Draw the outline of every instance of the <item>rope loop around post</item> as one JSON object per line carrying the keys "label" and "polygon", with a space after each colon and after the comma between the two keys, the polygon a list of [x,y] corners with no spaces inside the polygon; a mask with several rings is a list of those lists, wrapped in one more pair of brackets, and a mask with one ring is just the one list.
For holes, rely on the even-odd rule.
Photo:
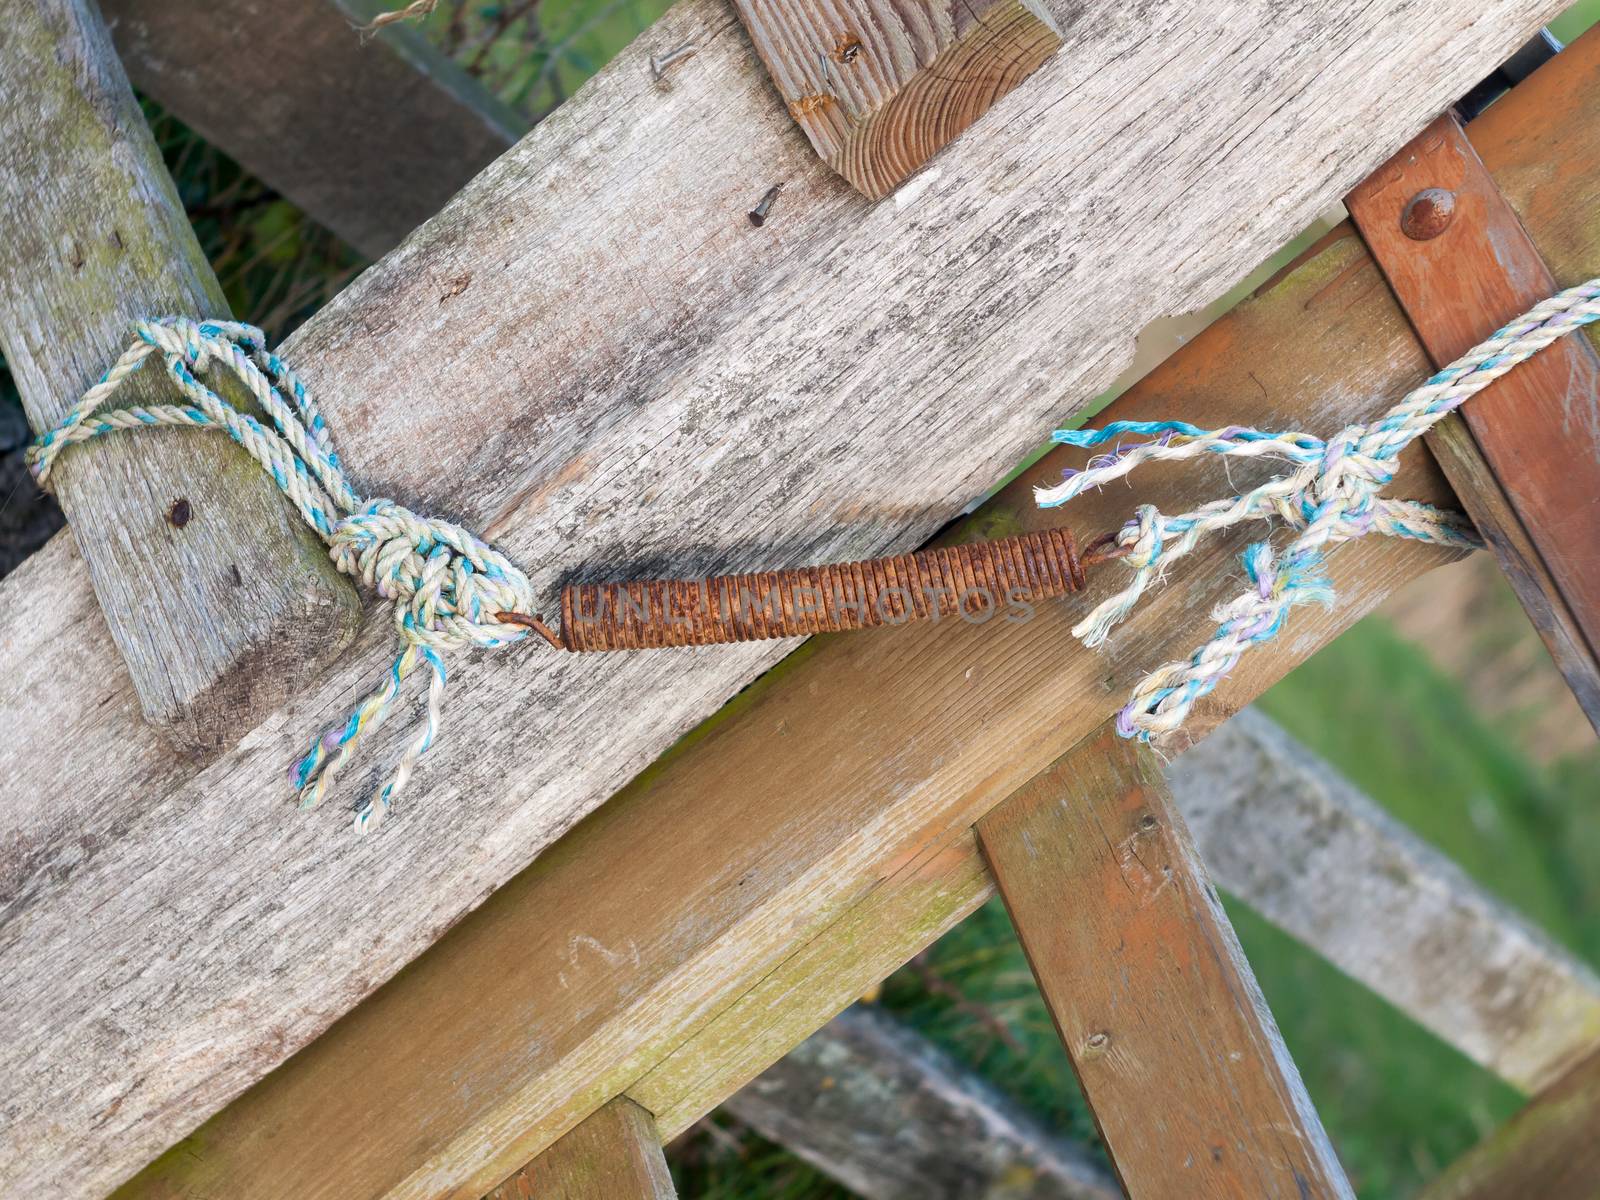
{"label": "rope loop around post", "polygon": [[1173,561],[1191,552],[1204,536],[1244,521],[1277,519],[1296,533],[1280,553],[1264,540],[1249,547],[1243,559],[1252,589],[1216,609],[1217,633],[1186,662],[1165,664],[1141,680],[1117,720],[1122,735],[1145,740],[1180,728],[1197,699],[1213,691],[1249,648],[1275,638],[1296,603],[1331,603],[1334,593],[1325,570],[1325,553],[1337,544],[1373,532],[1446,546],[1475,548],[1481,544],[1467,517],[1416,502],[1390,499],[1379,494],[1394,479],[1401,451],[1455,408],[1555,340],[1600,319],[1600,282],[1597,278],[1549,298],[1434,375],[1373,422],[1351,425],[1326,440],[1302,432],[1268,432],[1240,425],[1207,431],[1182,421],[1115,422],[1100,429],[1056,431],[1057,443],[1090,448],[1111,445],[1080,470],[1069,468],[1060,484],[1035,491],[1040,506],[1057,507],[1150,461],[1179,461],[1210,456],[1262,458],[1285,462],[1295,468],[1244,492],[1171,517],[1143,504],[1116,537],[1134,574],[1125,587],[1096,606],[1072,631],[1089,646],[1099,645]]}
{"label": "rope loop around post", "polygon": [[[364,832],[387,811],[438,734],[447,673],[441,652],[460,648],[503,646],[526,639],[529,629],[496,618],[497,611],[532,615],[533,591],[529,579],[504,556],[460,526],[418,515],[389,500],[363,500],[349,483],[320,411],[305,386],[281,359],[267,350],[263,332],[244,323],[171,317],[138,322],[133,344],[55,427],[39,437],[27,453],[28,464],[43,487],[65,449],[122,430],[153,427],[220,428],[252,456],[328,546],[335,565],[388,600],[403,647],[380,686],[359,703],[348,719],[319,737],[290,772],[304,808],[320,804],[337,773],[348,764],[361,739],[391,714],[405,679],[424,662],[431,672],[423,724],[380,793],[357,806],[354,822]],[[187,404],[107,409],[122,383],[157,354]],[[227,402],[201,378],[219,366],[239,379],[271,420],[272,429]]]}

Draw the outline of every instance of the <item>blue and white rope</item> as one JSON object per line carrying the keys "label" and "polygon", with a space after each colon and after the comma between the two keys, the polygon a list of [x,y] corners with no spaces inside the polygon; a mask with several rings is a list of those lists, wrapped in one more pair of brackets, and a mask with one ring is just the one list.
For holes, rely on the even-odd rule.
{"label": "blue and white rope", "polygon": [[[1195,701],[1213,691],[1250,647],[1275,638],[1294,604],[1331,601],[1334,593],[1324,570],[1325,551],[1338,543],[1373,532],[1449,546],[1477,547],[1477,535],[1466,517],[1416,502],[1387,499],[1377,494],[1393,479],[1401,450],[1463,402],[1554,341],[1600,318],[1599,278],[1562,292],[1544,301],[1430,378],[1377,420],[1349,426],[1327,441],[1302,432],[1273,433],[1237,426],[1207,431],[1181,421],[1115,422],[1099,430],[1057,431],[1053,441],[1086,448],[1115,443],[1080,471],[1069,470],[1062,484],[1036,490],[1037,503],[1050,508],[1126,475],[1144,462],[1184,460],[1208,455],[1278,459],[1296,467],[1248,491],[1172,517],[1144,504],[1116,536],[1134,576],[1126,587],[1097,606],[1072,630],[1086,645],[1099,645],[1172,561],[1192,551],[1203,536],[1246,520],[1278,518],[1298,533],[1280,554],[1264,541],[1249,547],[1243,560],[1253,588],[1217,609],[1218,632],[1186,662],[1167,664],[1142,679],[1116,722],[1122,736],[1145,739],[1180,728]],[[1126,436],[1155,439],[1127,445],[1117,441]]]}
{"label": "blue and white rope", "polygon": [[[256,459],[324,541],[337,568],[369,585],[390,602],[403,648],[384,680],[343,723],[318,738],[290,772],[304,808],[320,803],[334,777],[350,760],[362,738],[390,714],[406,678],[423,662],[431,669],[424,723],[380,793],[357,807],[354,827],[362,833],[388,811],[421,757],[436,741],[448,673],[440,652],[468,646],[496,647],[523,640],[530,631],[495,619],[498,611],[532,614],[533,594],[528,578],[505,557],[461,527],[415,514],[387,499],[362,500],[354,491],[332,446],[325,422],[307,390],[283,361],[266,349],[264,334],[252,326],[231,322],[165,318],[137,323],[135,342],[54,428],[41,436],[28,451],[28,462],[41,486],[46,484],[56,460],[69,447],[116,431],[156,426],[222,429]],[[157,353],[188,404],[103,410],[124,381]],[[199,378],[215,363],[239,378],[274,423],[273,430],[229,404]]]}

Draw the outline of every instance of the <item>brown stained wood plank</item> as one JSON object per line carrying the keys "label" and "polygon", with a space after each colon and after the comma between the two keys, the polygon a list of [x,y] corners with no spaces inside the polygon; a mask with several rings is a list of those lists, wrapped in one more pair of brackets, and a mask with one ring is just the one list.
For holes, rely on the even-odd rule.
{"label": "brown stained wood plank", "polygon": [[976,826],[981,847],[1119,1177],[1132,1200],[1184,1197],[1354,1197],[1197,854],[1153,751],[1117,736],[1109,725],[991,810]]}
{"label": "brown stained wood plank", "polygon": [[[1209,302],[1268,255],[1550,16],[1560,0],[1485,0],[1465,25],[1450,0],[1377,0],[1359,7],[1288,6],[1264,25],[1250,0],[1083,9],[1051,0],[1070,43],[1006,98],[1007,137],[963,139],[960,167],[875,207],[840,185],[779,108],[738,24],[720,0],[683,0],[408,240],[299,329],[283,350],[318,393],[342,455],[364,485],[477,529],[530,571],[542,596],[569,578],[665,563],[686,574],[901,552],[927,539],[1116,375],[1149,320]],[[390,835],[352,847],[338,809],[300,815],[282,803],[285,765],[392,661],[392,629],[377,611],[352,654],[296,680],[296,700],[252,731],[244,748],[199,770],[159,755],[128,716],[126,680],[105,668],[103,629],[71,624],[88,591],[81,563],[58,541],[0,584],[0,708],[20,710],[0,754],[8,915],[0,957],[0,1067],[0,1191],[106,1187],[213,1113],[364,999],[790,647],[784,643],[609,658],[516,651],[467,657],[452,674],[447,723]],[[413,1187],[483,1169],[484,1142],[396,1129],[391,1110],[336,1150],[302,1141],[326,1176],[345,1155]],[[798,934],[855,888],[868,850],[855,828],[819,855],[851,861],[838,890],[815,877],[799,919],[743,926],[751,935]],[[1025,689],[1104,686],[1103,660],[1063,653],[1047,684],[1027,671]],[[949,784],[997,759],[1009,775],[1050,761],[981,749],[950,763]],[[456,1103],[494,1107],[506,1098],[490,1088],[417,1106],[436,1133]],[[1175,625],[1127,642],[1142,668],[1172,652]],[[692,40],[699,48],[659,86],[648,59]],[[744,216],[773,180],[789,181],[765,227]],[[939,804],[942,786],[894,787],[880,798]],[[605,1095],[535,1110],[559,1126]],[[377,734],[375,760],[409,732],[398,720]],[[869,771],[913,769],[901,745]],[[71,755],[21,754],[16,746],[71,745]],[[1229,542],[1210,569],[1236,573]],[[1149,287],[1149,262],[1168,262],[1160,288]]]}
{"label": "brown stained wood plank", "polygon": [[[122,1197],[200,1197],[226,1187],[232,1200],[275,1200],[272,1188],[313,1196],[461,1196],[494,1184],[610,1097],[627,1090],[671,1138],[982,901],[984,887],[970,826],[982,813],[1099,726],[1149,664],[1187,654],[1212,631],[1211,609],[1236,589],[1238,555],[1258,531],[1243,531],[1203,549],[1128,622],[1108,654],[1086,654],[1068,630],[1089,596],[1043,605],[1032,622],[910,626],[890,637],[819,637],[747,690],[731,708],[604,806],[329,1033],[129,1182]],[[1427,371],[1427,361],[1356,236],[1348,230],[1198,337],[1105,413],[1105,419],[1151,419],[1178,409],[1199,423],[1338,424],[1373,414]],[[1330,556],[1339,599],[1332,610],[1309,607],[1271,651],[1246,657],[1226,689],[1196,713],[1195,731],[1232,713],[1377,603],[1444,557],[1418,544],[1364,538]],[[1036,508],[1030,490],[1073,460],[1060,451],[1047,456],[961,526],[958,539],[1048,527],[1068,515],[1082,529],[1124,520],[1132,498],[1116,488],[1084,498],[1076,513]],[[1408,456],[1396,493],[1449,504],[1449,491],[1421,451]],[[1195,494],[1196,481],[1165,471],[1143,481],[1137,498],[1168,506]],[[461,979],[474,979],[474,1004],[460,1004]],[[369,1131],[355,1142],[337,1133],[351,1122]],[[438,1078],[469,1080],[471,1086],[440,1090]]]}
{"label": "brown stained wood plank", "polygon": [[[68,450],[51,479],[144,714],[180,751],[203,760],[235,742],[287,697],[301,674],[333,659],[345,648],[361,618],[355,590],[335,570],[323,545],[247,454],[215,431],[123,435]],[[169,315],[230,318],[227,303],[191,228],[92,0],[14,0],[0,25],[0,306],[0,343],[35,433],[50,428],[131,344],[135,320]],[[156,358],[125,384],[115,404],[174,403],[181,399]],[[180,526],[168,517],[180,499],[191,516]]]}
{"label": "brown stained wood plank", "polygon": [[651,1114],[623,1096],[601,1107],[510,1179],[493,1189],[484,1200],[675,1200],[676,1195]]}
{"label": "brown stained wood plank", "polygon": [[375,35],[362,35],[357,26],[391,4],[383,0],[210,0],[203,7],[171,0],[102,0],[101,7],[132,82],[227,154],[366,255],[376,259],[401,241],[525,132],[527,123],[409,25],[390,25]]}
{"label": "brown stained wood plank", "polygon": [[883,0],[734,0],[735,6],[782,99],[822,159],[872,200],[884,197],[978,119],[1060,47],[1063,41],[1050,12],[1035,0],[915,0],[893,4]]}
{"label": "brown stained wood plank", "polygon": [[[1600,724],[1600,526],[1600,357],[1584,337],[1567,337],[1466,403],[1460,413],[1465,426],[1430,434],[1429,443],[1499,559],[1591,721]],[[1435,363],[1441,367],[1558,289],[1555,278],[1454,116],[1440,117],[1347,197],[1347,206]],[[1403,217],[1414,199],[1429,189],[1454,212],[1424,221],[1428,197],[1416,201],[1409,234]]]}
{"label": "brown stained wood plank", "polygon": [[1593,1200],[1600,1195],[1600,1045],[1597,1051],[1536,1097],[1503,1126],[1453,1164],[1423,1192],[1419,1200]]}

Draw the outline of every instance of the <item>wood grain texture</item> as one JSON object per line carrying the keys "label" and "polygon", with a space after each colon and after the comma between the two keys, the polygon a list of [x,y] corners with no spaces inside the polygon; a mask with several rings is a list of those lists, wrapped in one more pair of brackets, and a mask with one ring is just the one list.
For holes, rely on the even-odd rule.
{"label": "wood grain texture", "polygon": [[[1243,530],[1206,548],[1132,619],[1106,655],[1085,653],[1069,632],[1078,612],[1116,583],[1114,575],[1018,624],[916,626],[885,637],[855,634],[814,639],[583,823],[332,1030],[145,1170],[120,1195],[272,1200],[276,1189],[310,1197],[479,1195],[613,1095],[626,1090],[673,1137],[982,902],[988,890],[969,827],[977,817],[1104,721],[1147,665],[1189,653],[1212,629],[1210,610],[1236,588],[1237,556],[1256,532]],[[1331,427],[1374,414],[1428,371],[1426,360],[1358,239],[1348,228],[1256,299],[1237,307],[1106,412],[1106,419],[1152,419],[1181,410],[1196,422]],[[1344,546],[1329,562],[1340,593],[1334,609],[1309,608],[1271,652],[1247,657],[1226,689],[1195,714],[1194,731],[1224,718],[1396,589],[1444,558],[1416,544],[1367,539]],[[1030,490],[1075,460],[1058,450],[1006,488],[953,534],[961,539],[1046,527],[1066,516],[1090,529],[1120,522],[1135,499],[1174,505],[1204,485],[1178,471],[1148,475],[1134,496],[1113,489],[1084,498],[1076,512],[1037,509]],[[1408,457],[1396,493],[1448,504],[1449,492],[1419,449]],[[475,980],[473,1005],[460,1004],[460,980]],[[351,1122],[368,1131],[360,1140],[340,1135]]]}
{"label": "wood grain texture", "polygon": [[628,1099],[620,1096],[606,1104],[542,1153],[536,1160],[490,1192],[486,1200],[676,1200],[676,1194],[651,1115]]}
{"label": "wood grain texture", "polygon": [[1175,796],[1210,872],[1217,883],[1470,1058],[1527,1093],[1551,1084],[1600,1042],[1600,977],[1464,875],[1453,863],[1351,786],[1329,763],[1308,752],[1266,717],[1247,710],[1175,762],[1168,773]]}
{"label": "wood grain texture", "polygon": [[[914,0],[734,0],[734,5],[783,100],[821,158],[872,200],[890,193],[1058,49],[1063,42],[1052,14],[1035,0]],[[1002,140],[1007,131],[999,125],[989,132]]]}
{"label": "wood grain texture", "polygon": [[725,1102],[725,1110],[828,1175],[864,1200],[1121,1200],[1121,1189],[1084,1146],[1062,1141],[1017,1104],[913,1030],[871,1005],[857,1004],[839,1015]]}
{"label": "wood grain texture", "polygon": [[378,0],[224,0],[202,4],[169,0],[105,0],[101,5],[118,51],[134,84],[314,218],[371,258],[380,257],[445,205],[451,196],[525,132],[526,123],[408,25],[391,25],[374,36],[363,36],[357,27],[387,5]]}
{"label": "wood grain texture", "polygon": [[[1592,549],[1600,543],[1600,356],[1584,338],[1568,337],[1475,397],[1460,412],[1465,426],[1430,438],[1430,444],[1492,546],[1596,729],[1600,728],[1600,561]],[[1437,366],[1445,365],[1558,289],[1555,280],[1508,200],[1503,196],[1454,115],[1442,116],[1348,196],[1346,205]],[[1403,216],[1413,198],[1428,188],[1452,198],[1453,210],[1441,231],[1420,239],[1403,231]],[[1498,486],[1481,479],[1486,467]]]}
{"label": "wood grain texture", "polygon": [[994,808],[977,823],[978,840],[1122,1185],[1132,1200],[1172,1197],[1354,1197],[1196,851],[1152,750],[1120,738],[1109,724]]}
{"label": "wood grain texture", "polygon": [[[286,698],[298,676],[342,652],[360,620],[355,592],[334,570],[324,547],[244,452],[216,433],[163,431],[161,435],[120,437],[68,451],[52,480],[145,715],[183,752],[208,756],[233,743]],[[197,242],[91,0],[8,0],[0,14],[0,142],[8,148],[0,169],[0,344],[35,432],[50,428],[127,348],[135,319],[170,314],[229,317],[227,304]],[[124,387],[123,403],[172,402],[175,390],[155,364]],[[192,518],[179,529],[167,516],[177,500],[187,500]]]}
{"label": "wood grain texture", "polygon": [[[1213,298],[1550,15],[1548,0],[1497,0],[1467,17],[1443,0],[1328,10],[1290,6],[1263,25],[1253,3],[1116,10],[1070,25],[1068,46],[1006,98],[1007,139],[961,139],[890,204],[871,206],[824,168],[775,102],[736,20],[712,0],[687,0],[287,343],[284,352],[318,393],[342,456],[364,488],[475,527],[529,569],[542,595],[568,579],[632,573],[721,571],[880,554],[915,547],[1116,373],[1147,320]],[[351,840],[342,812],[292,812],[282,774],[305,740],[388,666],[392,633],[378,616],[337,668],[305,677],[293,702],[249,733],[237,753],[200,771],[165,760],[122,718],[125,683],[105,667],[92,625],[46,651],[33,628],[74,609],[78,578],[69,553],[52,546],[1,584],[0,703],[22,710],[1,753],[7,923],[0,927],[0,1021],[17,1034],[0,1049],[0,1187],[89,1192],[133,1170],[345,1013],[786,649],[785,643],[588,658],[527,650],[463,661],[453,673],[445,731],[384,838]],[[533,1151],[530,1115],[492,1088],[423,1104],[430,1131],[397,1148],[367,1135],[320,1159],[303,1195],[339,1194],[335,1158],[404,1188],[461,1187],[502,1149]],[[1122,640],[1123,666],[1078,652],[991,673],[1059,709],[1081,693],[1096,723],[1137,672],[1181,649],[1172,619]],[[1156,615],[1215,603],[1238,546],[1224,541]],[[505,1103],[515,1129],[455,1151],[453,1107]],[[1012,787],[1059,752],[970,754],[949,782],[998,759]],[[855,862],[835,889],[779,869],[762,895],[798,888],[826,907],[861,883]],[[345,786],[359,795],[408,731],[392,721]],[[604,1099],[591,1065],[585,1096],[535,1109],[563,1130]],[[647,59],[691,40],[700,48],[660,90]],[[758,231],[744,218],[754,196],[785,178],[782,208]],[[916,644],[897,640],[883,679],[897,679]],[[1344,614],[1365,609],[1380,583],[1353,586]],[[864,853],[862,820],[830,852]],[[955,716],[937,690],[904,702]],[[1213,416],[1275,415],[1236,399]],[[964,644],[1003,643],[991,622]],[[1390,562],[1418,567],[1428,556],[1402,548]],[[70,745],[71,755],[40,756],[21,747]],[[870,807],[875,793],[863,775],[851,788]],[[898,742],[876,771],[899,770]]]}
{"label": "wood grain texture", "polygon": [[1421,1200],[1593,1200],[1600,1195],[1600,1098],[1600,1053],[1600,1048],[1539,1095],[1506,1124],[1455,1163],[1421,1194]]}

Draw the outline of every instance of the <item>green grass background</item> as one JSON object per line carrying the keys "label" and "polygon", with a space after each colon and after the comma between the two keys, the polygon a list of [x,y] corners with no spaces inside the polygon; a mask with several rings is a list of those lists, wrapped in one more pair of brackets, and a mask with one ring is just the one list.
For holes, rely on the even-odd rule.
{"label": "green grass background", "polygon": [[[1282,682],[1261,702],[1264,709],[1489,888],[1593,964],[1600,959],[1600,751],[1548,764],[1516,721],[1484,720],[1457,682],[1441,673],[1381,617],[1369,618]],[[1402,1200],[1519,1106],[1522,1098],[1239,905],[1229,904],[1240,938],[1327,1127],[1363,1198]],[[978,1070],[1065,1135],[1093,1141],[1091,1121],[1002,909],[991,903],[885,984],[880,1002]],[[347,283],[363,262],[289,203],[154,107],[146,107],[196,227],[236,311],[281,337]],[[547,0],[498,4],[444,2],[423,23],[424,31],[504,99],[534,119],[561,101],[667,7],[661,0]],[[719,1115],[680,1141],[671,1154],[685,1200],[831,1200],[847,1194],[781,1150]],[[1552,26],[1567,41],[1600,16],[1600,0],[1585,0]],[[928,991],[930,974],[954,986],[961,1000]]]}

